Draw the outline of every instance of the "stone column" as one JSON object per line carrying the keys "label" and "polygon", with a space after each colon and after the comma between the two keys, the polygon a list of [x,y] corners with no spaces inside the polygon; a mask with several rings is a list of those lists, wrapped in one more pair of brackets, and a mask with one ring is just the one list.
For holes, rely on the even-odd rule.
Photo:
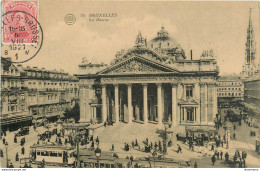
{"label": "stone column", "polygon": [[[201,96],[201,91],[200,93],[201,90],[200,85],[201,84],[197,83],[195,85],[195,91],[196,97],[195,97],[198,102],[200,102]],[[201,116],[200,108],[201,104],[198,104],[200,105],[196,108],[194,109],[197,110],[196,113],[197,117],[196,115],[196,122],[201,123],[201,118],[200,114]]]}
{"label": "stone column", "polygon": [[90,122],[92,117],[92,112],[90,108],[91,108],[89,103],[90,101],[89,102],[90,98],[90,93],[91,85],[85,85],[85,105],[84,103],[85,107],[85,121]]}
{"label": "stone column", "polygon": [[106,85],[102,85],[102,121],[105,122],[106,122],[107,118],[107,111],[106,96]]}
{"label": "stone column", "polygon": [[128,115],[129,119],[128,117],[128,123],[132,123],[133,118],[133,114],[132,99],[132,84],[129,84],[127,85],[128,89]]}
{"label": "stone column", "polygon": [[177,125],[177,84],[173,83],[171,84],[172,88],[172,125]]}
{"label": "stone column", "polygon": [[157,99],[158,113],[158,123],[159,125],[162,124],[162,84],[157,84]]}
{"label": "stone column", "polygon": [[214,120],[216,116],[217,112],[218,114],[217,100],[217,87],[215,83],[213,86],[213,94],[214,92],[213,99],[213,118],[212,116],[213,120]]}
{"label": "stone column", "polygon": [[144,124],[147,124],[148,122],[148,99],[147,90],[148,84],[143,84],[143,112]]}
{"label": "stone column", "polygon": [[207,84],[204,85],[205,95],[205,100],[204,98],[205,102],[205,122],[207,125],[208,119],[207,120],[208,111],[207,113],[208,109],[207,111],[208,107],[208,91]]}
{"label": "stone column", "polygon": [[118,84],[114,84],[115,92],[114,90],[115,94],[115,114],[116,115],[115,118],[116,116],[115,121],[117,124],[119,121],[119,93]]}
{"label": "stone column", "polygon": [[85,90],[83,85],[81,85],[80,88],[80,98],[79,96],[80,100],[80,121],[78,122],[84,122],[85,120]]}

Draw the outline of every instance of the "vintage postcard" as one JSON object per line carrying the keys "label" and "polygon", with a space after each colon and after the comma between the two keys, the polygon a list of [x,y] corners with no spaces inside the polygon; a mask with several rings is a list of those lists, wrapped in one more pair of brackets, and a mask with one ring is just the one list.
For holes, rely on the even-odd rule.
{"label": "vintage postcard", "polygon": [[260,168],[260,17],[260,3],[256,1],[139,1],[98,1],[76,0],[1,0],[1,101],[0,168],[248,168]]}

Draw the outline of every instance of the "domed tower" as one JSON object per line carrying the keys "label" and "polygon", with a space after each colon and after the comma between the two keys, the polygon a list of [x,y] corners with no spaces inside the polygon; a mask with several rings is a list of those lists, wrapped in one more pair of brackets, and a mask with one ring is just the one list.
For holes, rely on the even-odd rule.
{"label": "domed tower", "polygon": [[156,37],[151,40],[148,44],[148,47],[153,50],[157,52],[165,58],[167,63],[171,63],[178,60],[183,60],[186,58],[185,55],[184,51],[181,47],[173,38],[169,36],[169,34],[165,29],[164,27],[161,27],[161,30],[158,32]]}

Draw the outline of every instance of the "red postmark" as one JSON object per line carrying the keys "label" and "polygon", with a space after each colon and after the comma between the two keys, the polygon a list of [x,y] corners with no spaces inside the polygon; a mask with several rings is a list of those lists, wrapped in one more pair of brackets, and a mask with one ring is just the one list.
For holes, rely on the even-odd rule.
{"label": "red postmark", "polygon": [[33,44],[38,42],[38,22],[37,24],[38,18],[38,1],[5,1],[4,0],[3,5],[2,28],[3,26],[2,35],[2,43],[13,43],[22,44],[20,43],[27,44]]}

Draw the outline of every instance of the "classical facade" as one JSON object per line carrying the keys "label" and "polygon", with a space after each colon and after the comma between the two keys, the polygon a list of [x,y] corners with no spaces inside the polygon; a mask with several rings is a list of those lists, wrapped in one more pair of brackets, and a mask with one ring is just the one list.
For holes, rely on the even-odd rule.
{"label": "classical facade", "polygon": [[11,63],[7,60],[2,58],[1,65],[2,65],[1,70],[1,124],[3,125],[15,123],[20,122],[26,120],[38,119],[39,118],[57,116],[62,116],[66,108],[70,109],[77,103],[79,99],[79,95],[78,80],[77,78],[68,74],[63,71],[49,70],[44,69],[46,68],[28,67],[30,66],[24,67],[21,65],[15,65]]}
{"label": "classical facade", "polygon": [[174,125],[213,125],[214,119],[217,113],[217,83],[218,69],[213,51],[203,51],[201,58],[196,60],[188,59],[180,45],[174,39],[169,36],[167,31],[162,27],[155,38],[148,42],[140,32],[136,39],[135,46],[131,49],[119,51],[110,65],[93,63],[83,60],[79,66],[80,72],[77,76],[80,80],[80,122],[90,122],[94,123],[107,121],[128,123],[137,122],[145,124],[152,123],[160,125],[164,122],[172,123]]}

